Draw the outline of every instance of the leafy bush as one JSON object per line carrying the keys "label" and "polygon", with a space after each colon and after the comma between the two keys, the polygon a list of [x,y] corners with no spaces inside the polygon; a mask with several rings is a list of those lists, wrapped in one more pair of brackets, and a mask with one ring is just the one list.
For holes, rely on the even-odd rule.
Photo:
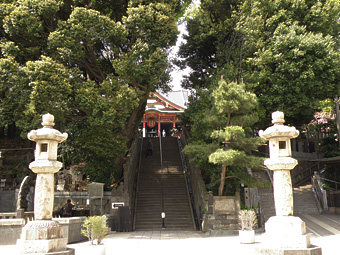
{"label": "leafy bush", "polygon": [[91,244],[94,244],[95,239],[97,242],[95,243],[100,244],[102,240],[108,232],[108,228],[106,216],[105,215],[103,216],[91,216],[87,218],[84,222],[82,226],[83,228],[80,233],[87,237],[88,237],[89,241],[91,241]]}

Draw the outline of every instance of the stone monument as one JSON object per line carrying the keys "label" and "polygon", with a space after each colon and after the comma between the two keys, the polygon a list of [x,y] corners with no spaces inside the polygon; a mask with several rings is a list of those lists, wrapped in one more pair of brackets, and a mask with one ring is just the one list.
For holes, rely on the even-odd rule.
{"label": "stone monument", "polygon": [[43,254],[74,255],[74,249],[67,249],[67,237],[64,237],[62,229],[58,222],[52,220],[52,216],[54,199],[54,174],[60,170],[62,166],[61,162],[57,161],[57,154],[58,144],[67,139],[67,133],[61,133],[57,130],[53,129],[54,123],[54,116],[50,114],[45,114],[42,118],[42,124],[43,128],[30,131],[27,138],[36,142],[35,157],[35,161],[31,162],[29,167],[33,172],[37,174],[34,201],[34,212],[35,220],[30,222],[23,228],[21,238],[16,241],[21,254]]}
{"label": "stone monument", "polygon": [[293,191],[290,171],[297,165],[297,161],[291,157],[291,144],[290,139],[295,138],[299,135],[299,131],[292,127],[282,125],[285,121],[283,112],[275,111],[272,115],[272,123],[275,124],[264,131],[262,129],[258,134],[263,138],[269,141],[269,146],[270,158],[263,163],[273,172],[273,185],[276,216],[271,217],[265,224],[265,241],[262,248],[257,249],[257,254],[269,254],[274,255],[295,254],[304,255],[306,254],[321,255],[321,248],[311,246],[309,234],[306,234],[306,224],[298,217],[293,216]]}

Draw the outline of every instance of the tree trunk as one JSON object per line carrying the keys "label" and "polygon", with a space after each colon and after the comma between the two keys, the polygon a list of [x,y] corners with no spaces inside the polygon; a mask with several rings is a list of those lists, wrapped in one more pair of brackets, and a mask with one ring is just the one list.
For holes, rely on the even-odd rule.
{"label": "tree trunk", "polygon": [[337,133],[337,137],[339,145],[340,147],[340,120],[339,105],[339,98],[337,94],[334,99],[335,104],[336,116]]}
{"label": "tree trunk", "polygon": [[220,182],[219,190],[218,191],[218,195],[221,196],[223,195],[223,192],[225,183],[226,175],[226,165],[223,164],[222,167]]}
{"label": "tree trunk", "polygon": [[132,111],[130,116],[126,123],[125,128],[125,136],[129,139],[127,143],[127,147],[130,148],[131,145],[134,138],[134,134],[136,130],[140,124],[143,116],[149,95],[150,91],[146,91],[142,96],[140,99],[139,105]]}
{"label": "tree trunk", "polygon": [[[145,94],[142,95],[140,99],[139,105],[132,111],[130,116],[128,120],[126,122],[122,131],[124,134],[124,136],[128,138],[126,145],[129,151],[135,137],[135,133],[140,123],[144,113],[147,102],[148,97],[150,92],[146,90]],[[122,167],[125,162],[126,158],[124,157],[119,157],[115,158],[115,164],[119,165],[121,168],[121,176],[122,178],[124,174],[123,171],[123,167]]]}

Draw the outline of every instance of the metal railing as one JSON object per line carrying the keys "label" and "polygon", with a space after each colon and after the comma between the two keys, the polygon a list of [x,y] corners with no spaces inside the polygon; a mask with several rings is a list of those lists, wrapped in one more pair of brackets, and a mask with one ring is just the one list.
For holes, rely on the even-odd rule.
{"label": "metal railing", "polygon": [[192,188],[190,177],[188,169],[186,162],[186,158],[184,153],[182,144],[180,139],[176,139],[178,140],[178,142],[180,153],[182,164],[184,170],[186,182],[190,199],[191,206],[192,210],[193,217],[195,226],[197,230],[200,230],[200,226],[196,209],[193,191]]}
{"label": "metal railing", "polygon": [[162,229],[165,229],[165,214],[164,201],[163,184],[163,160],[162,143],[162,139],[160,131],[158,131],[159,142],[160,148],[160,158],[161,176],[161,201],[162,211],[161,215],[162,221]]}
{"label": "metal railing", "polygon": [[293,176],[292,175],[293,182],[293,186],[296,187],[297,187],[309,180],[312,176],[313,178],[314,173],[319,170],[320,166],[320,161],[316,162],[318,163],[313,164],[313,165],[303,169],[303,170],[299,172]]}
{"label": "metal railing", "polygon": [[326,178],[320,177],[320,181],[321,180],[333,183],[335,184],[335,190],[338,190],[338,184],[340,184],[340,182],[339,182],[332,180]]}
{"label": "metal railing", "polygon": [[316,172],[313,177],[311,179],[313,193],[315,198],[317,202],[317,206],[320,213],[325,212],[323,211],[328,211],[327,194],[325,190],[323,189],[320,177]]}
{"label": "metal railing", "polygon": [[144,138],[142,136],[141,141],[139,157],[139,161],[137,174],[136,179],[136,185],[134,191],[134,200],[133,217],[133,230],[135,230],[136,217],[137,199],[137,194],[139,186],[139,177],[140,173],[141,165],[143,150],[143,142]]}

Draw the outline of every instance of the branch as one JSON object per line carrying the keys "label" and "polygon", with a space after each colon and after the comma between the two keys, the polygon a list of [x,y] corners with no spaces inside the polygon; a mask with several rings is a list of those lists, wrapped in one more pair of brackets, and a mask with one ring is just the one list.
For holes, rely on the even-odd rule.
{"label": "branch", "polygon": [[148,88],[140,84],[134,80],[130,81],[132,85],[136,87],[141,88],[144,90],[148,90]]}

